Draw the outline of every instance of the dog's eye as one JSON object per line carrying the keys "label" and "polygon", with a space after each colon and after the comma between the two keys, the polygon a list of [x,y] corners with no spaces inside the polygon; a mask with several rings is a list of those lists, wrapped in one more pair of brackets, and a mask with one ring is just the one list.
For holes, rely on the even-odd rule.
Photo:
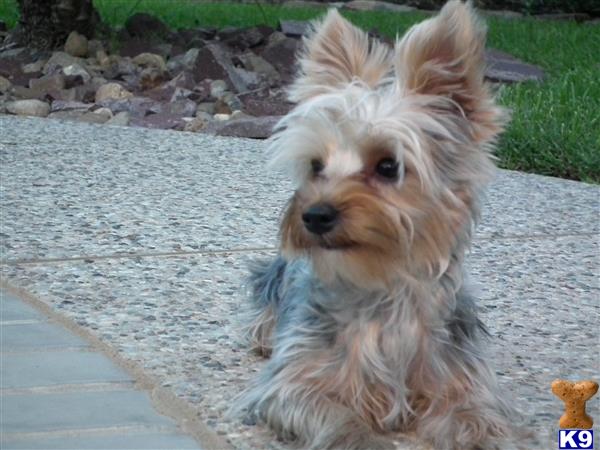
{"label": "dog's eye", "polygon": [[323,170],[324,166],[321,160],[317,159],[313,159],[312,161],[311,159],[311,166],[313,175],[317,175]]}
{"label": "dog's eye", "polygon": [[377,163],[375,170],[378,175],[389,180],[394,180],[398,178],[398,173],[399,163],[395,159],[389,158],[384,158]]}

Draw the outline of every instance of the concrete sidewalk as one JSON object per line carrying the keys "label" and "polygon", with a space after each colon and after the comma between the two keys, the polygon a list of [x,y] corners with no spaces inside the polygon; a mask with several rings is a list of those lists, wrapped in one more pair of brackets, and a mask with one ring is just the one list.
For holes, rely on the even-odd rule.
{"label": "concrete sidewalk", "polygon": [[[216,435],[237,448],[284,448],[267,429],[235,422],[223,417],[233,398],[261,366],[261,360],[246,351],[238,331],[239,311],[244,299],[240,287],[248,260],[275,253],[278,216],[291,192],[290,184],[282,176],[265,171],[262,142],[174,132],[62,123],[56,121],[0,116],[1,235],[2,259],[0,266],[3,285],[24,291],[97,338],[120,357],[138,366],[156,385],[185,402]],[[549,391],[553,378],[586,379],[599,377],[600,326],[599,245],[600,189],[593,185],[503,171],[492,186],[468,263],[474,279],[480,284],[481,316],[492,332],[490,351],[504,390],[527,415],[525,424],[540,434],[543,448],[556,448],[556,424],[563,406]],[[600,420],[600,395],[587,406],[591,415]]]}

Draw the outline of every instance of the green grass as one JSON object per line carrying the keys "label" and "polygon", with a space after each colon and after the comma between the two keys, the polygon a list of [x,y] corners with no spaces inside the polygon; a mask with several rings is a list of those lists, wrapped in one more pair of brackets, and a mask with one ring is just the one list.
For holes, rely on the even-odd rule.
{"label": "green grass", "polygon": [[[541,21],[529,18],[515,20],[489,19],[489,46],[511,53],[525,61],[539,65],[548,73],[544,83],[526,83],[502,86],[499,92],[499,102],[512,110],[512,121],[502,138],[497,153],[501,166],[505,168],[592,182],[600,183],[600,52],[600,26],[565,22]],[[130,13],[141,11],[153,13],[175,29],[197,26],[247,26],[266,23],[274,27],[280,18],[302,20],[314,18],[324,10],[317,8],[285,8],[269,5],[261,6],[220,3],[203,4],[190,0],[95,0],[95,4],[104,20],[113,26],[122,26]],[[343,12],[351,21],[367,30],[375,27],[382,33],[393,37],[427,16],[420,13],[396,14],[376,12]],[[14,0],[0,0],[0,18],[13,27],[18,17]]]}

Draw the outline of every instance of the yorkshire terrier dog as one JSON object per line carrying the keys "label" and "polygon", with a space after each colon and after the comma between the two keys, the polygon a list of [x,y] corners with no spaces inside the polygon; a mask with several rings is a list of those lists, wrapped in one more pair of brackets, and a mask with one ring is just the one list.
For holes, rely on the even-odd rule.
{"label": "yorkshire terrier dog", "polygon": [[235,408],[272,428],[283,439],[295,439],[304,448],[392,449],[394,433],[414,433],[436,449],[505,448],[512,435],[513,412],[498,390],[495,375],[479,342],[485,332],[464,279],[463,261],[470,242],[484,186],[495,172],[491,151],[508,115],[494,103],[483,78],[485,29],[470,4],[452,0],[436,16],[411,28],[393,49],[370,38],[332,9],[304,41],[298,77],[290,88],[290,98],[298,105],[280,122],[270,142],[273,162],[290,170],[298,186],[282,219],[280,254],[272,261],[254,264],[250,281],[255,316],[249,333],[254,344],[269,360],[263,371],[239,399]]}

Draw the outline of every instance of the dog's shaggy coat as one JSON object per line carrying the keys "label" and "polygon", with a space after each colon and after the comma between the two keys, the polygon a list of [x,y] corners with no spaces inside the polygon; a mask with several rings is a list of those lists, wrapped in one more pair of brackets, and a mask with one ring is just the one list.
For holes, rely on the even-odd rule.
{"label": "dog's shaggy coat", "polygon": [[[254,346],[270,358],[264,370],[237,402],[236,408],[269,425],[278,435],[314,449],[335,448],[370,449],[392,447],[392,433],[413,431],[439,449],[493,448],[511,435],[511,410],[499,394],[493,372],[479,343],[483,328],[464,280],[463,261],[477,217],[481,194],[494,169],[490,150],[507,117],[495,103],[482,79],[485,30],[470,5],[453,0],[437,16],[411,28],[393,50],[378,42],[370,42],[367,35],[342,18],[336,10],[330,11],[305,40],[298,77],[290,90],[290,98],[299,104],[280,123],[270,145],[274,164],[289,168],[298,185],[281,224],[281,254],[273,261],[254,265],[251,278],[254,319],[250,332]],[[307,226],[306,212],[315,205],[325,205],[335,212],[335,225],[329,232],[315,232]]]}

